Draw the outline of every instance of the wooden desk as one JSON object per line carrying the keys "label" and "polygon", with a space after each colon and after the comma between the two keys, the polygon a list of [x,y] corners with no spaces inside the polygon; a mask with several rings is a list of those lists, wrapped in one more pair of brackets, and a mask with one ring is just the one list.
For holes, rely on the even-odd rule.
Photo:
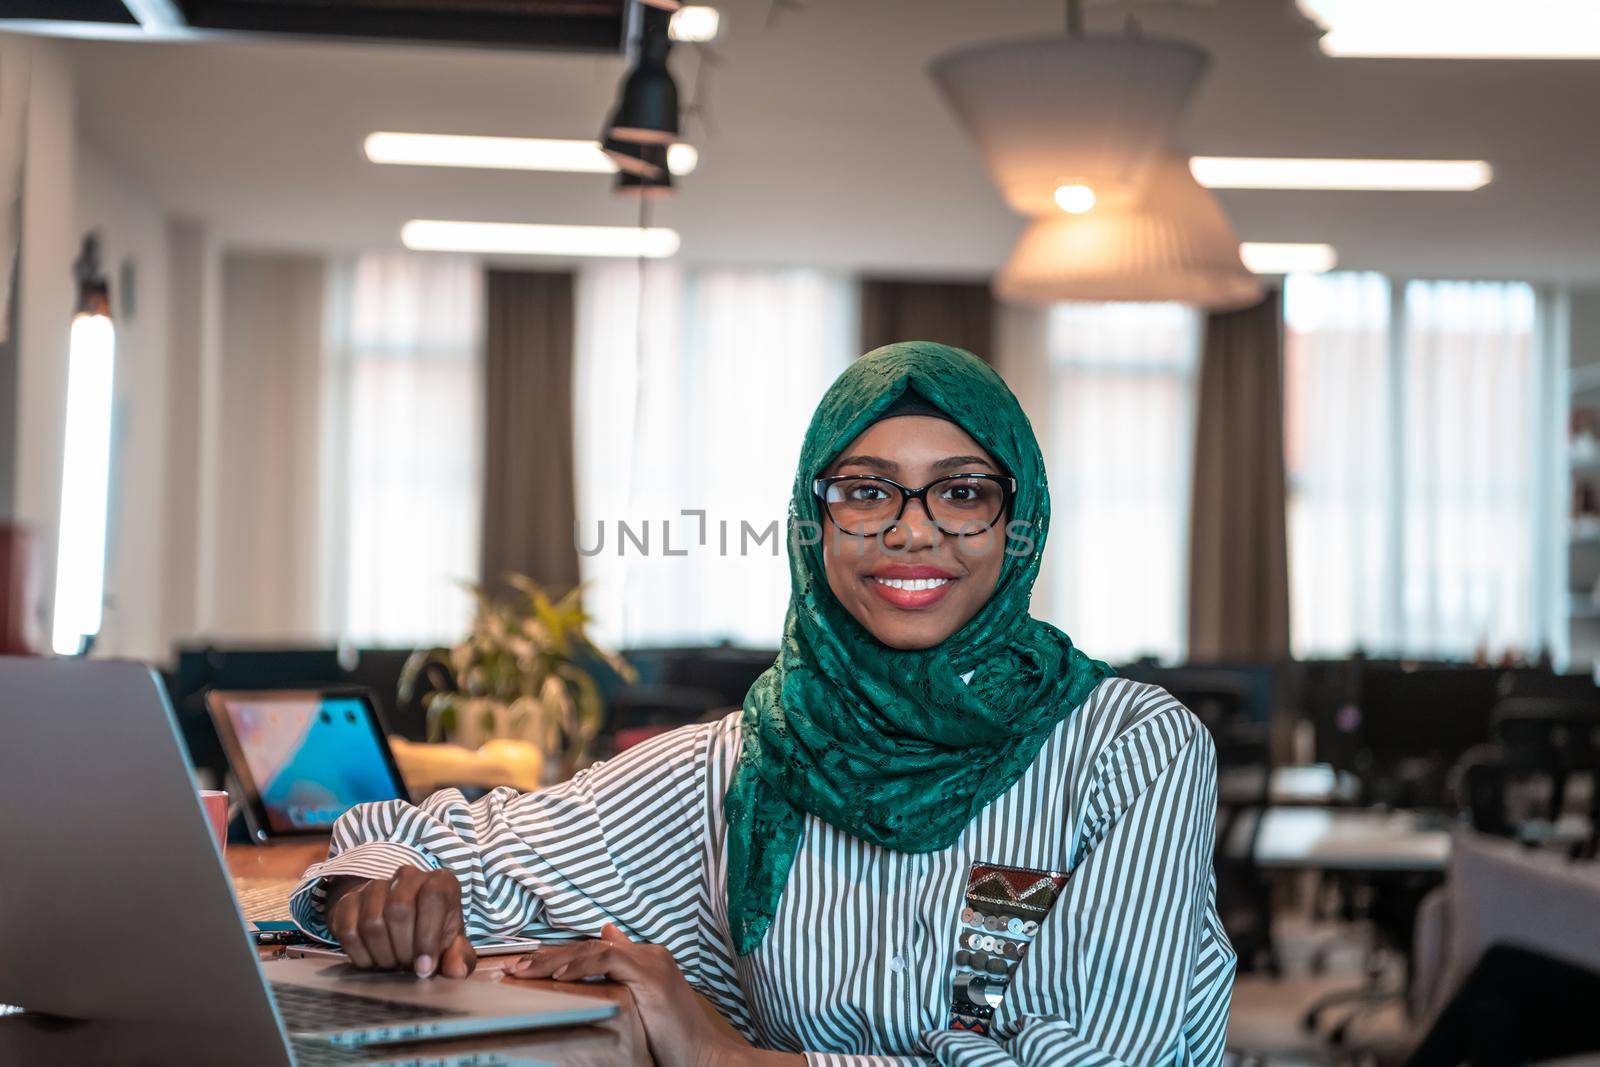
{"label": "wooden desk", "polygon": [[[498,981],[610,999],[619,1003],[619,1014],[600,1024],[444,1042],[386,1046],[384,1053],[401,1059],[408,1050],[421,1057],[426,1050],[458,1052],[492,1050],[511,1056],[540,1060],[566,1067],[653,1067],[644,1032],[629,991],[615,983],[586,984],[577,989],[570,983],[501,979],[500,968],[510,958],[483,959],[470,981]],[[74,1056],[67,1048],[112,1044],[102,1036],[63,1033],[61,1021],[25,1013],[0,1017],[0,1063],[67,1062]],[[288,880],[297,876],[325,853],[325,843],[229,847],[227,854],[229,872],[236,878]],[[67,1024],[80,1031],[91,1030],[102,1024]],[[264,958],[277,950],[263,949]]]}

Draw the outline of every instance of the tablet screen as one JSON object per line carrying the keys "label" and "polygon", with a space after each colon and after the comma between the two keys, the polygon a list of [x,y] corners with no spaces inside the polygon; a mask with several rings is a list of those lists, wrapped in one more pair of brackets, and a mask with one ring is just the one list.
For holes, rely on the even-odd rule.
{"label": "tablet screen", "polygon": [[404,797],[375,716],[363,696],[309,692],[215,693],[211,694],[233,738],[235,772],[264,816],[269,829],[275,833],[326,832],[349,807],[366,802]]}

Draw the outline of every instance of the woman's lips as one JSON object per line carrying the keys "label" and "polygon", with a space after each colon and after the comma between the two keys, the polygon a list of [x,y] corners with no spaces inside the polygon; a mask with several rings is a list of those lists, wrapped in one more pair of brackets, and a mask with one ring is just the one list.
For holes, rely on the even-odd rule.
{"label": "woman's lips", "polygon": [[865,580],[869,588],[887,603],[898,608],[912,610],[926,608],[938,602],[948,593],[956,579],[947,576],[937,577],[917,577],[909,578],[882,576],[868,576]]}

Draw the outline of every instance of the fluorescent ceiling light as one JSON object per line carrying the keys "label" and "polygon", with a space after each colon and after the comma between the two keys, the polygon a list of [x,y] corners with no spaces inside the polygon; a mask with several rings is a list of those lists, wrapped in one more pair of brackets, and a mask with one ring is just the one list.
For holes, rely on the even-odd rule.
{"label": "fluorescent ceiling light", "polygon": [[1246,268],[1255,274],[1320,273],[1330,271],[1337,265],[1336,251],[1331,245],[1314,243],[1282,243],[1244,242],[1239,245],[1240,255]]}
{"label": "fluorescent ceiling light", "polygon": [[[363,146],[368,159],[381,164],[590,173],[616,173],[617,167],[594,140],[447,135],[379,131],[368,135]],[[696,169],[699,152],[690,144],[674,144],[669,148],[668,165],[674,175],[683,176]]]}
{"label": "fluorescent ceiling light", "polygon": [[1492,169],[1486,161],[1213,157],[1195,156],[1190,160],[1190,169],[1198,183],[1210,188],[1254,189],[1469,191],[1481,188],[1492,180]]}
{"label": "fluorescent ceiling light", "polygon": [[115,329],[111,319],[103,314],[78,314],[71,323],[68,360],[65,450],[63,462],[51,649],[62,656],[81,653],[84,640],[97,634],[101,629],[113,404]]}
{"label": "fluorescent ceiling light", "polygon": [[720,24],[720,17],[717,9],[709,6],[691,5],[682,7],[672,15],[669,25],[669,35],[672,40],[684,43],[703,43],[711,41],[718,35]]}
{"label": "fluorescent ceiling light", "polygon": [[1507,58],[1576,59],[1600,57],[1600,6],[1592,0],[1329,0],[1297,0],[1300,12],[1326,30],[1319,45],[1327,55],[1402,58]]}
{"label": "fluorescent ceiling light", "polygon": [[674,254],[681,245],[677,231],[667,228],[470,222],[434,220],[411,220],[402,227],[402,243],[409,249],[423,251],[445,251],[492,254],[665,258]]}

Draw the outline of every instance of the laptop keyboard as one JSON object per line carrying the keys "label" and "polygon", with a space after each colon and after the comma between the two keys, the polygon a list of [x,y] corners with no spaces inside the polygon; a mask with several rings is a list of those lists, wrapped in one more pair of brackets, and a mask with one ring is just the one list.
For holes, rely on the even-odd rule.
{"label": "laptop keyboard", "polygon": [[338,992],[283,983],[272,982],[272,992],[287,1030],[291,1033],[312,1033],[366,1028],[387,1023],[458,1016],[464,1013],[404,1002]]}
{"label": "laptop keyboard", "polygon": [[510,1059],[491,1051],[473,1051],[454,1053],[433,1048],[416,1055],[399,1052],[376,1051],[371,1049],[346,1048],[307,1038],[293,1038],[290,1043],[294,1062],[299,1067],[515,1067],[522,1064],[531,1067],[555,1067],[524,1059]]}
{"label": "laptop keyboard", "polygon": [[340,1065],[364,1065],[372,1062],[370,1053],[360,1049],[346,1048],[306,1038],[292,1038],[291,1049],[296,1067],[336,1067]]}

